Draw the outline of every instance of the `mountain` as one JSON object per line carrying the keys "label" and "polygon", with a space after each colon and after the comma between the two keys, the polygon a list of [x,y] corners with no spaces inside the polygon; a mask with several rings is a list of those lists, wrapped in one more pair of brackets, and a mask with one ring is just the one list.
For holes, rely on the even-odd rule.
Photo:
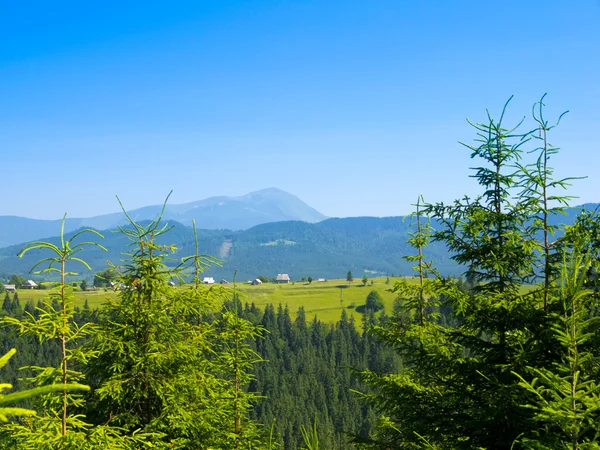
{"label": "mountain", "polygon": [[[243,281],[255,278],[260,275],[274,277],[279,273],[287,273],[295,280],[310,276],[314,278],[345,278],[347,271],[351,270],[356,278],[361,278],[365,272],[369,276],[391,274],[410,274],[412,264],[405,261],[402,257],[415,251],[405,243],[411,226],[401,217],[357,217],[359,218],[329,219],[314,224],[298,221],[288,221],[262,224],[246,230],[198,230],[200,252],[218,257],[223,260],[222,267],[212,267],[205,275],[231,280],[234,272],[238,269],[238,279]],[[101,242],[109,251],[104,252],[96,248],[88,248],[80,255],[92,266],[92,271],[82,275],[92,278],[93,273],[106,267],[108,259],[116,264],[123,258],[122,254],[128,242],[123,233],[110,231],[103,233],[105,237]],[[27,273],[36,261],[44,256],[38,251],[31,251],[21,259],[15,257],[22,244],[0,249],[0,274]],[[173,257],[175,261],[194,252],[193,230],[189,227],[175,222],[172,230],[161,237],[161,244],[175,244],[178,250]],[[444,273],[453,274],[460,273],[460,268],[449,259],[448,253],[443,245],[436,243],[429,247],[428,256]],[[58,243],[58,238],[49,238],[49,242]],[[83,272],[83,266],[72,268]]]}
{"label": "mountain", "polygon": [[[219,196],[184,204],[167,205],[163,219],[179,222],[190,226],[194,218],[199,229],[219,229],[244,230],[263,223],[296,220],[312,223],[323,221],[326,217],[295,196],[277,188],[268,188],[238,197]],[[42,220],[11,216],[0,216],[0,248],[45,237],[56,235],[60,227],[60,220]],[[82,227],[89,227],[101,230],[111,229],[126,223],[124,214],[121,212],[87,218],[66,218],[65,231],[72,231]],[[161,211],[162,205],[152,205],[129,211],[130,216],[138,221],[151,220]]]}

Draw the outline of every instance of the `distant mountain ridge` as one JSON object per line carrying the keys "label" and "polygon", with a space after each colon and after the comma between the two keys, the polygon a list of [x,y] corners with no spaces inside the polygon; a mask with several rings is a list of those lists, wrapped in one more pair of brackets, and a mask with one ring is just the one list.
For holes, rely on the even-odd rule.
{"label": "distant mountain ridge", "polygon": [[[244,230],[263,223],[297,220],[313,223],[325,220],[325,216],[295,196],[277,188],[268,188],[237,197],[220,196],[183,204],[167,204],[164,216],[165,220],[176,221],[189,226],[194,219],[198,228],[213,229]],[[61,220],[43,220],[12,216],[0,216],[0,247],[4,247],[56,235],[60,227]],[[99,230],[111,229],[126,223],[124,214],[120,212],[87,218],[67,218],[64,229],[68,232],[83,227],[90,227]],[[153,219],[162,210],[162,205],[152,205],[128,211],[133,219],[139,221]]]}
{"label": "distant mountain ridge", "polygon": [[[274,277],[279,273],[287,273],[295,280],[310,276],[314,278],[344,278],[349,269],[358,279],[365,273],[369,276],[411,273],[412,264],[404,260],[404,256],[414,251],[406,242],[411,226],[403,217],[359,217],[340,219],[329,219],[316,223],[297,221],[287,221],[261,224],[247,230],[198,230],[199,252],[223,258],[222,267],[214,266],[204,273],[217,279],[225,278],[231,281],[234,271],[238,270],[238,280],[243,281],[255,278],[260,275]],[[100,241],[109,251],[105,253],[97,248],[88,248],[79,255],[89,263],[93,272],[81,272],[82,276],[92,277],[94,272],[107,267],[107,260],[117,264],[122,258],[128,241],[121,232],[103,231],[105,238]],[[39,251],[31,251],[21,259],[15,256],[22,246],[20,244],[0,249],[0,275],[9,276],[14,273],[25,274],[42,255]],[[193,253],[195,248],[192,228],[175,222],[171,231],[160,237],[160,244],[174,244],[178,250],[173,256],[174,262]],[[448,253],[443,245],[436,243],[429,248],[429,258],[434,260],[444,273],[458,273],[459,267],[449,259]],[[58,238],[54,237],[46,240],[58,244]],[[81,271],[82,266],[72,268]]]}
{"label": "distant mountain ridge", "polygon": [[[285,221],[260,224],[246,230],[198,229],[199,249],[201,253],[220,257],[223,261],[221,267],[214,266],[205,272],[206,276],[231,280],[234,272],[238,270],[238,280],[243,281],[253,279],[260,275],[274,277],[279,273],[287,273],[295,280],[310,276],[314,278],[345,278],[347,271],[351,270],[355,278],[381,276],[388,274],[411,275],[413,263],[407,262],[404,257],[416,251],[406,243],[409,233],[414,230],[413,221],[400,217],[355,217],[350,218],[331,218],[315,223],[299,221]],[[93,272],[82,272],[81,276],[91,278],[94,272],[107,267],[107,260],[117,264],[122,260],[128,241],[122,233],[114,230],[103,232],[105,238],[100,242],[109,250],[105,253],[97,248],[87,248],[80,256],[90,264]],[[24,244],[20,244],[0,249],[0,278],[16,274],[25,275],[43,255],[38,251],[31,251],[23,258],[17,258],[16,254]],[[195,248],[192,228],[173,221],[173,230],[160,237],[159,243],[175,245],[178,250],[173,256],[174,264],[181,258],[193,254]],[[426,258],[444,275],[460,275],[466,270],[451,259],[451,255],[443,243],[435,242],[426,247]],[[552,224],[571,224],[584,206],[590,210],[596,209],[597,204],[588,204],[566,209],[566,216],[558,215],[552,217]],[[58,237],[43,239],[58,244]],[[60,230],[58,222],[52,234]],[[82,266],[72,268],[82,271]]]}

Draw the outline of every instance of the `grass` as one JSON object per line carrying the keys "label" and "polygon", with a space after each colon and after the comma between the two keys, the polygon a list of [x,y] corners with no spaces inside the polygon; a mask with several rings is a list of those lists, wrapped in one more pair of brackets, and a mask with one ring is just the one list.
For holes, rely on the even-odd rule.
{"label": "grass", "polygon": [[[365,287],[359,280],[349,284],[344,280],[329,280],[325,282],[313,281],[311,285],[306,282],[297,282],[286,284],[265,283],[257,286],[239,284],[238,289],[242,302],[254,303],[258,307],[263,308],[268,304],[288,306],[292,318],[296,316],[299,307],[303,306],[308,320],[312,320],[316,316],[323,322],[335,322],[339,320],[342,309],[346,310],[347,314],[354,317],[358,326],[362,321],[362,314],[356,311],[357,307],[364,305],[368,294],[372,290],[378,291],[384,299],[386,313],[391,314],[395,294],[388,292],[397,278],[390,278],[390,284],[385,284],[385,278],[373,278]],[[75,305],[82,307],[87,298],[90,308],[100,307],[110,297],[115,297],[119,292],[101,289],[96,291],[75,291]],[[22,305],[29,300],[36,302],[47,296],[49,291],[45,290],[22,290],[17,291]]]}
{"label": "grass", "polygon": [[[105,291],[102,289],[95,291],[78,291],[74,292],[75,298],[74,302],[76,306],[82,307],[87,299],[90,308],[94,308],[101,307],[108,297],[114,297],[118,294],[111,290]],[[20,289],[18,292],[19,300],[23,306],[28,300],[33,300],[36,304],[38,300],[42,300],[49,295],[49,290],[40,290]]]}
{"label": "grass", "polygon": [[[325,282],[313,281],[311,285],[306,282],[297,282],[286,284],[265,283],[257,286],[239,284],[237,288],[243,303],[253,303],[262,309],[268,304],[287,306],[293,319],[296,315],[299,307],[303,306],[308,320],[312,320],[315,316],[323,322],[333,323],[339,320],[342,310],[346,310],[348,315],[354,317],[359,328],[362,322],[362,314],[355,309],[365,304],[366,298],[371,290],[376,290],[381,294],[384,300],[386,313],[391,315],[394,299],[396,295],[388,291],[399,278],[390,278],[390,284],[385,284],[385,278],[372,278],[365,287],[360,280],[349,284],[344,280],[329,280]],[[96,291],[75,291],[75,305],[82,307],[87,298],[90,308],[100,307],[109,297],[114,298],[119,294],[111,290],[100,289]],[[22,290],[17,291],[22,305],[30,299],[36,302],[48,295],[48,290]],[[525,293],[531,290],[533,286],[523,286],[520,293]],[[184,289],[190,286],[180,286],[175,289]],[[407,280],[416,282],[416,277]]]}
{"label": "grass", "polygon": [[[267,304],[288,306],[291,316],[295,317],[299,307],[303,306],[308,320],[312,320],[316,315],[322,322],[336,322],[341,317],[341,311],[345,309],[348,315],[354,317],[359,325],[362,320],[362,314],[356,311],[356,307],[364,305],[368,294],[372,290],[378,291],[384,299],[386,313],[391,314],[393,302],[396,295],[387,291],[393,286],[395,279],[390,279],[390,284],[385,284],[385,278],[371,279],[365,287],[361,282],[355,281],[349,285],[345,280],[329,280],[325,282],[314,282],[311,284],[299,282],[287,284],[265,284],[257,286],[242,285],[237,288],[242,294],[242,302],[252,303],[262,308]],[[373,285],[369,284],[373,281]]]}

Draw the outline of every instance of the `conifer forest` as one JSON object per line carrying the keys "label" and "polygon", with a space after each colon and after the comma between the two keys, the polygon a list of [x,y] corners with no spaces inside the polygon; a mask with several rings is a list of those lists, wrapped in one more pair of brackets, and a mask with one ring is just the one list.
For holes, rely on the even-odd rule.
{"label": "conifer forest", "polygon": [[[119,232],[129,240],[128,252],[107,269],[122,288],[98,308],[75,307],[73,279],[89,269],[85,252],[92,248],[104,250],[101,232],[85,228],[68,237],[62,231],[60,244],[38,241],[23,246],[20,256],[31,252],[40,258],[31,271],[52,274],[59,282],[41,302],[21,301],[18,292],[3,292],[0,361],[0,449],[78,449],[285,449],[600,449],[600,214],[584,208],[571,225],[562,225],[560,219],[573,200],[568,189],[578,178],[558,178],[550,162],[560,150],[553,142],[554,131],[564,117],[546,117],[544,96],[531,109],[523,123],[513,123],[510,99],[497,117],[488,112],[483,121],[471,123],[473,135],[464,137],[463,150],[472,157],[471,176],[478,185],[479,194],[442,204],[418,195],[410,221],[410,253],[404,256],[414,267],[414,277],[388,285],[395,296],[393,311],[384,311],[378,293],[368,300],[360,323],[343,311],[335,324],[308,318],[304,308],[291,312],[286,304],[258,307],[237,290],[236,283],[207,286],[201,282],[205,270],[223,261],[204,253],[196,238],[196,254],[175,259],[176,247],[167,243],[171,226],[158,215],[154,220],[138,222],[131,216]],[[445,246],[462,269],[461,277],[446,277],[427,252],[430,244]]]}

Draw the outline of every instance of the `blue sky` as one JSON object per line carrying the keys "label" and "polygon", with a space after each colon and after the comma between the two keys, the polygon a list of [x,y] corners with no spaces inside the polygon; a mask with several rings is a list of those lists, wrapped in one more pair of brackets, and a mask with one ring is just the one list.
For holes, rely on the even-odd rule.
{"label": "blue sky", "polygon": [[583,202],[600,202],[600,150],[597,137],[600,121],[600,0],[544,1],[271,1],[0,2],[0,149],[4,194],[0,214],[42,218],[89,216],[117,211],[116,193],[129,208],[160,203],[172,188],[174,204],[220,195],[239,195],[273,185],[294,194],[328,216],[393,215],[406,214],[420,192],[430,201],[448,201],[476,191],[468,169],[472,162],[457,141],[470,142],[475,135],[464,119],[484,120],[486,107],[496,114],[511,94],[510,119],[528,115],[532,104],[547,92],[548,116],[570,110],[551,140],[563,149],[553,162],[559,176],[588,176],[569,191]]}

